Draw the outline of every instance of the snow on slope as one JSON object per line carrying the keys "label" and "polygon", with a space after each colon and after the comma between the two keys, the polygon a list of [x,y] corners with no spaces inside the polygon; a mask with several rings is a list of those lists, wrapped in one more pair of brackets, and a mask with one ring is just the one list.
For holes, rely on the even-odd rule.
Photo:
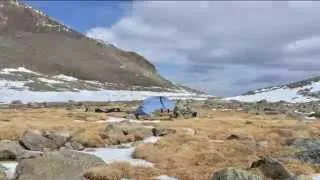
{"label": "snow on slope", "polygon": [[252,94],[226,98],[228,100],[235,100],[247,102],[254,102],[259,101],[264,99],[271,102],[284,101],[294,103],[316,101],[320,100],[320,81],[314,82],[316,81],[312,81],[308,83],[299,87],[293,87],[295,88],[290,87],[290,85],[291,84],[277,87],[266,88],[254,91],[253,92]]}
{"label": "snow on slope", "polygon": [[94,101],[98,102],[107,101],[125,101],[142,100],[150,96],[166,96],[172,99],[193,99],[202,100],[208,98],[209,96],[183,91],[177,91],[179,90],[164,92],[157,92],[145,90],[143,91],[119,90],[111,90],[104,86],[106,84],[110,87],[110,83],[93,81],[85,81],[77,79],[77,78],[60,74],[60,75],[50,77],[21,67],[14,69],[2,69],[0,72],[0,104],[6,104],[16,100],[20,100],[24,103],[33,102],[66,102],[70,100],[77,101]]}

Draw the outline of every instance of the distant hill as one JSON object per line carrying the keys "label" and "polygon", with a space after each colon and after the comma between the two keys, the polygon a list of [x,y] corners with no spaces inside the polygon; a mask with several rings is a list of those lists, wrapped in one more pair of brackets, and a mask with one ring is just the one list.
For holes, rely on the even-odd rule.
{"label": "distant hill", "polygon": [[308,79],[278,86],[274,86],[260,89],[252,91],[250,91],[240,96],[232,97],[226,99],[231,99],[235,100],[252,102],[253,101],[259,101],[265,99],[265,100],[274,102],[279,101],[296,102],[300,102],[319,101],[320,99],[320,76],[316,77],[315,77]]}

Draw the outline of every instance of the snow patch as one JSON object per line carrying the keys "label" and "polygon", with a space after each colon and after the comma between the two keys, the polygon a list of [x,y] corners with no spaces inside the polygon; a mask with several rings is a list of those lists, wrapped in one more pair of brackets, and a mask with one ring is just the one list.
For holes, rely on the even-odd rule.
{"label": "snow patch", "polygon": [[16,72],[22,72],[26,73],[33,74],[41,76],[41,74],[30,70],[23,67],[18,67],[17,69],[11,68],[5,68],[1,70],[1,74],[11,74],[13,71],[13,73]]}
{"label": "snow patch", "polygon": [[63,83],[63,82],[55,80],[44,78],[38,78],[38,80],[39,80],[46,83],[53,84],[59,84]]}
{"label": "snow patch", "polygon": [[54,78],[66,81],[77,81],[78,79],[74,77],[65,75],[64,74],[60,74],[52,77]]}
{"label": "snow patch", "polygon": [[3,161],[5,162],[0,162],[0,166],[1,165],[5,168],[5,172],[8,179],[13,179],[15,175],[16,168],[18,164],[18,162],[14,161]]}
{"label": "snow patch", "polygon": [[155,178],[158,180],[179,180],[176,178],[165,175],[161,175]]}
{"label": "snow patch", "polygon": [[254,102],[259,101],[264,99],[270,102],[277,102],[282,100],[283,101],[294,103],[307,102],[320,100],[318,98],[306,96],[298,93],[301,90],[307,89],[307,88],[312,90],[309,92],[316,92],[320,91],[320,82],[314,82],[310,84],[302,87],[294,88],[290,88],[286,86],[280,87],[274,87],[268,90],[265,89],[259,90],[259,92],[255,94],[249,95],[244,95],[226,98],[224,99],[229,100],[235,100],[247,102]]}
{"label": "snow patch", "polygon": [[140,159],[135,159],[131,157],[135,149],[134,147],[124,148],[120,148],[111,147],[107,148],[99,148],[87,149],[84,151],[79,151],[82,152],[94,155],[100,158],[106,162],[108,164],[110,164],[114,162],[127,162],[132,165],[135,166],[140,166],[153,167],[153,163]]}

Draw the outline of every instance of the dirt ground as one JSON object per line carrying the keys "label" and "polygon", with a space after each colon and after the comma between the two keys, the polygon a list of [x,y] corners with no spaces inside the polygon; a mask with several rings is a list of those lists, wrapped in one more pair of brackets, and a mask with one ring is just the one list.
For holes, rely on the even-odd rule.
{"label": "dirt ground", "polygon": [[[177,119],[173,121],[163,121],[158,124],[178,130],[177,133],[162,137],[156,144],[143,144],[139,145],[133,155],[135,158],[139,158],[147,160],[155,164],[154,169],[147,169],[132,167],[127,164],[115,164],[111,166],[97,168],[89,171],[87,175],[89,177],[96,175],[105,177],[110,175],[110,173],[116,177],[124,177],[124,174],[130,174],[141,179],[150,179],[150,174],[155,175],[165,174],[176,177],[183,180],[196,179],[210,179],[212,173],[222,168],[229,167],[239,167],[245,169],[249,167],[252,162],[259,159],[259,157],[268,156],[275,157],[281,160],[284,165],[295,174],[301,174],[320,173],[320,167],[294,160],[285,159],[297,150],[285,144],[286,140],[297,137],[310,138],[320,138],[320,121],[308,122],[299,121],[280,115],[271,116],[261,115],[255,115],[234,111],[214,111],[210,109],[199,108],[200,117],[189,119]],[[69,109],[62,108],[16,109],[0,109],[0,139],[18,140],[22,136],[23,132],[29,129],[50,130],[68,130],[72,134],[76,134],[82,141],[87,143],[94,147],[104,146],[104,142],[98,133],[104,130],[106,123],[102,121],[107,119],[108,115],[103,113],[85,112],[80,108]]]}

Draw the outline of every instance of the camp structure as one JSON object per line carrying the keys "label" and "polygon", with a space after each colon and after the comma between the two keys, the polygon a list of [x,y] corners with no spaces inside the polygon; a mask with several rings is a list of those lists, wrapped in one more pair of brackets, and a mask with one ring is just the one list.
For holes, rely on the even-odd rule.
{"label": "camp structure", "polygon": [[143,118],[144,119],[151,119],[155,117],[159,117],[164,116],[170,117],[172,114],[176,104],[176,102],[171,100],[166,97],[162,96],[151,96],[153,97],[149,97],[143,101],[143,102],[138,108],[135,113],[136,118],[139,119]]}

